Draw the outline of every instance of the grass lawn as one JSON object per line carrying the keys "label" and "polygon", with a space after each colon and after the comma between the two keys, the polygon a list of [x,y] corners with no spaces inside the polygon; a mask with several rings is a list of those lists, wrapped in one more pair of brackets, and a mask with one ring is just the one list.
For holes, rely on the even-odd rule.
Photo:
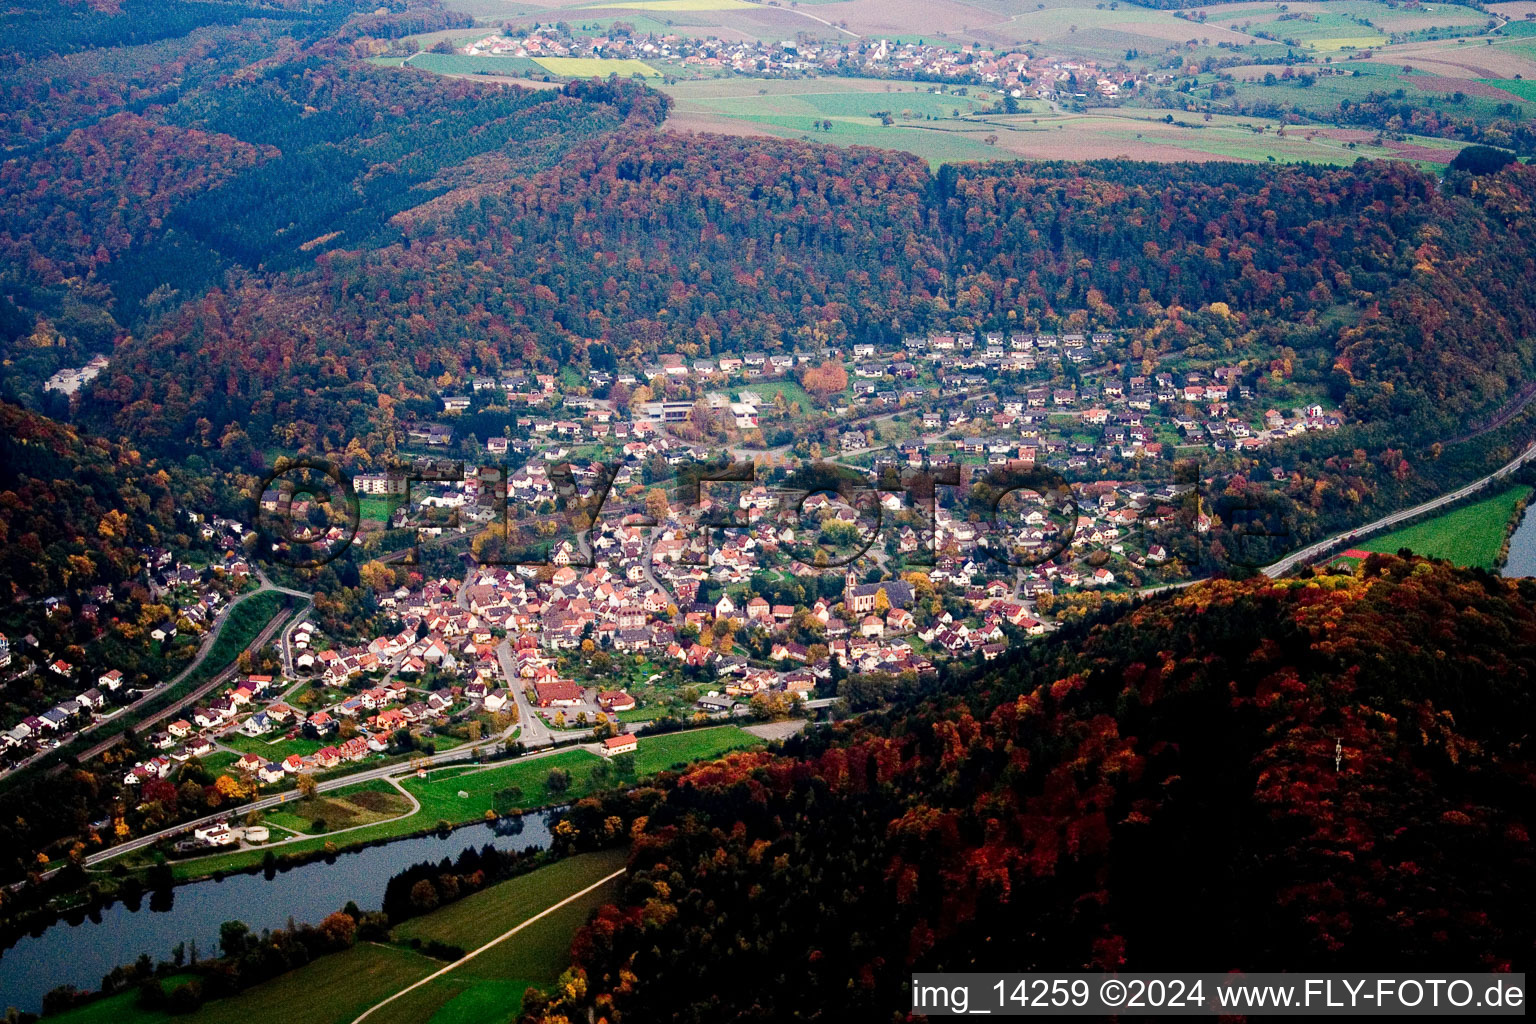
{"label": "grass lawn", "polygon": [[232,733],[221,741],[235,750],[257,754],[271,761],[281,761],[288,756],[294,754],[305,756],[313,754],[327,744],[323,742],[300,737],[290,740],[283,738],[284,733],[275,733],[253,737]]}
{"label": "grass lawn", "polygon": [[1510,488],[1494,496],[1411,526],[1352,545],[1360,549],[1373,552],[1395,552],[1405,547],[1420,555],[1446,559],[1459,566],[1491,569],[1504,541],[1506,528],[1513,516],[1517,503],[1530,494],[1531,488],[1522,486]]}
{"label": "grass lawn", "polygon": [[255,987],[235,997],[211,1002],[193,1014],[175,1019],[190,1024],[248,1024],[252,1021],[282,1021],[298,1024],[347,1024],[370,1005],[442,967],[442,963],[405,948],[367,943],[321,959]]}
{"label": "grass lawn", "polygon": [[363,519],[384,523],[388,522],[399,502],[398,498],[372,496],[359,498],[359,515]]}
{"label": "grass lawn", "polygon": [[635,757],[637,771],[642,776],[679,766],[695,760],[716,758],[732,750],[747,749],[762,746],[761,739],[734,726],[719,727],[639,738]]}
{"label": "grass lawn", "polygon": [[[579,747],[550,755],[512,761],[477,771],[450,770],[431,773],[426,779],[404,778],[401,784],[423,805],[415,815],[376,822],[337,838],[338,848],[395,837],[434,827],[440,821],[459,824],[483,819],[487,811],[538,808],[578,799],[591,791],[590,775],[602,758]],[[763,740],[731,725],[640,738],[636,758],[637,774],[643,776],[696,760],[713,758],[732,750],[762,746]],[[260,864],[268,849],[278,853],[305,853],[323,849],[329,841],[323,835],[290,843],[171,862],[176,879],[202,878],[216,871],[234,871]],[[280,816],[291,812],[287,808],[269,813],[274,823],[305,827],[313,816],[301,808],[291,820]],[[547,777],[554,767],[568,771],[571,777],[569,788],[559,794],[548,790]],[[522,789],[522,797],[496,808],[496,792],[514,785]],[[349,800],[371,782],[328,792],[326,799]]]}
{"label": "grass lawn", "polygon": [[[132,990],[75,1008],[47,1019],[58,1024],[159,1024],[170,1019],[170,1014],[163,1010],[147,1010],[138,1006],[138,991]],[[164,990],[168,993],[195,976],[188,974],[173,974],[161,979]]]}
{"label": "grass lawn", "polygon": [[409,800],[384,780],[373,780],[337,793],[318,794],[311,800],[302,800],[268,812],[265,816],[266,823],[301,832],[320,835],[312,826],[315,821],[323,821],[325,826],[322,832],[330,832],[385,820],[405,814],[412,809]]}
{"label": "grass lawn", "polygon": [[[588,776],[601,759],[589,751],[577,749],[528,760],[518,760],[479,772],[440,779],[430,775],[426,780],[413,778],[404,781],[404,786],[422,804],[417,827],[425,827],[440,820],[458,822],[478,819],[494,807],[496,791],[515,785],[523,790],[523,798],[516,803],[524,807],[534,807],[557,803],[585,794]],[[571,774],[571,787],[563,793],[553,793],[546,786],[548,773],[557,767]],[[467,793],[466,797],[458,797],[459,792]]]}
{"label": "grass lawn", "polygon": [[782,392],[786,403],[799,403],[803,411],[808,413],[816,408],[815,402],[799,383],[789,378],[746,385],[741,388],[741,392],[754,392],[762,398],[766,407],[771,409],[773,400],[777,393]]}
{"label": "grass lawn", "polygon": [[215,774],[221,774],[230,770],[240,755],[219,750],[198,759],[202,767]]}

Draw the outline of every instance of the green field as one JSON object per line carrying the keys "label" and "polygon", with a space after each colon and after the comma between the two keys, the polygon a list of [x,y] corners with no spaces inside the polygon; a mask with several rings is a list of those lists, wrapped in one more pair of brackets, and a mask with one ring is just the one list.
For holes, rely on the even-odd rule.
{"label": "green field", "polygon": [[[450,973],[374,1012],[369,1021],[406,1024],[428,1021],[438,1024],[488,1024],[514,1019],[526,987],[551,984],[568,964],[571,939],[592,910],[615,897],[619,881],[615,879],[454,969]],[[435,940],[469,950],[477,948],[541,911],[624,867],[628,850],[616,849],[560,860],[533,873],[500,884],[428,915],[401,924],[394,932],[396,942]]]}
{"label": "green field", "polygon": [[1481,79],[1482,82],[1504,90],[1525,100],[1536,102],[1536,80],[1520,79]]}
{"label": "green field", "polygon": [[174,1019],[192,1024],[248,1024],[253,1021],[287,1021],[299,1024],[346,1024],[382,997],[439,969],[443,964],[417,952],[393,946],[361,943],[348,950],[320,959],[233,997],[209,1003],[195,1013]]}
{"label": "green field", "polygon": [[528,58],[485,55],[445,54],[422,52],[410,57],[405,63],[414,68],[440,74],[489,74],[525,77],[530,73],[542,77],[547,71]]}
{"label": "green field", "polygon": [[399,502],[398,498],[380,497],[373,497],[363,497],[359,499],[359,514],[361,519],[374,521],[387,524]]}
{"label": "green field", "polygon": [[[159,1024],[170,1019],[169,1014],[163,1011],[145,1010],[137,1005],[138,995],[136,991],[131,991],[108,998],[99,1000],[47,1018],[50,1024]],[[196,976],[189,974],[174,974],[161,979],[162,989],[168,993]]]}
{"label": "green field", "polygon": [[[603,759],[585,749],[572,749],[553,754],[503,763],[480,770],[462,771],[459,767],[431,773],[426,780],[412,777],[402,780],[403,787],[422,804],[415,814],[362,825],[334,841],[337,848],[392,838],[431,829],[439,823],[460,824],[483,819],[487,812],[546,807],[576,799],[592,791],[591,772]],[[636,759],[637,774],[643,776],[693,760],[713,758],[732,750],[762,746],[763,741],[733,725],[640,738]],[[174,861],[171,868],[176,879],[202,878],[215,872],[241,870],[261,863],[268,850],[289,854],[308,853],[323,849],[331,842],[324,835],[266,847]],[[551,792],[546,784],[550,770],[558,767],[570,773],[570,787],[561,793]],[[278,817],[273,823],[288,822],[297,827],[313,818],[296,802],[296,812],[285,806],[272,815],[294,814],[294,818]],[[347,800],[372,782],[329,792],[327,799]],[[513,785],[523,790],[521,798],[497,800],[497,793]],[[152,854],[129,855],[129,863],[144,863]]]}
{"label": "green field", "polygon": [[1364,551],[1394,553],[1403,548],[1409,548],[1416,554],[1448,560],[1459,566],[1492,569],[1505,539],[1505,533],[1519,502],[1530,495],[1531,487],[1510,487],[1499,494],[1426,521],[1353,545]]}
{"label": "green field", "polygon": [[579,78],[596,77],[605,78],[613,73],[626,78],[636,74],[648,77],[660,77],[662,74],[643,61],[635,59],[621,59],[549,57],[534,59],[535,63],[551,73],[563,76]]}
{"label": "green field", "polygon": [[275,732],[270,734],[252,737],[234,733],[221,740],[232,748],[243,753],[254,753],[270,761],[280,761],[293,754],[309,756],[327,744],[320,741],[300,737],[290,740],[282,738],[283,734]]}

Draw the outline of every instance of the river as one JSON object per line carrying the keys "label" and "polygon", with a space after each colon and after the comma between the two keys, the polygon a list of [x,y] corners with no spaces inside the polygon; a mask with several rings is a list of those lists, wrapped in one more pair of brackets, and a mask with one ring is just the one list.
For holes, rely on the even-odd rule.
{"label": "river", "polygon": [[169,958],[176,943],[195,941],[200,955],[217,956],[219,927],[224,921],[241,920],[255,930],[285,927],[288,921],[316,923],[351,900],[364,910],[379,909],[388,879],[413,863],[456,857],[462,849],[489,844],[506,851],[549,846],[550,816],[546,813],[463,827],[445,837],[435,834],[337,854],[333,863],[314,861],[267,878],[262,874],[244,874],[178,886],[168,894],[146,893],[136,911],[119,902],[74,925],[63,919],[37,935],[26,935],[0,956],[0,1011],[11,1005],[23,1011],[39,1012],[44,994],[62,983],[95,990],[109,970],[147,953],[157,961]]}
{"label": "river", "polygon": [[1528,507],[1520,523],[1510,539],[1507,558],[1501,573],[1504,577],[1536,577],[1536,517]]}

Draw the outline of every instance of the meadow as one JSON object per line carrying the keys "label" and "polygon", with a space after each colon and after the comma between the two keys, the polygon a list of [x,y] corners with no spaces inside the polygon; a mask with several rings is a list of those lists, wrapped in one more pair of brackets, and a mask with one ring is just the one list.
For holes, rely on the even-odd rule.
{"label": "meadow", "polygon": [[635,10],[661,13],[719,11],[753,9],[755,5],[747,3],[742,0],[622,0],[622,2],[600,3],[587,3],[585,7],[620,10]]}
{"label": "meadow", "polygon": [[[997,94],[973,88],[966,97],[950,92],[928,92],[929,85],[845,79],[775,82],[723,79],[716,81],[685,81],[661,85],[677,103],[667,123],[671,130],[773,135],[841,145],[866,145],[909,152],[933,164],[1008,159],[1061,159],[1234,160],[1349,164],[1362,157],[1403,159],[1427,166],[1441,166],[1456,156],[1460,143],[1412,135],[1375,144],[1375,132],[1315,125],[1283,125],[1275,119],[1242,115],[1203,115],[1130,105],[1091,108],[1082,112],[1053,112],[1040,102],[1023,102],[1020,114],[987,113]],[[1309,98],[1332,106],[1327,90],[1359,99],[1382,82],[1364,77],[1322,78]],[[1240,82],[1236,88],[1254,98],[1273,87]],[[889,126],[873,115],[889,112]],[[1301,90],[1287,83],[1288,95]],[[753,385],[761,393],[771,385]]]}
{"label": "meadow", "polygon": [[1520,502],[1530,496],[1531,487],[1512,487],[1496,495],[1413,525],[1357,543],[1354,548],[1365,551],[1394,553],[1404,547],[1419,555],[1445,559],[1459,566],[1492,569],[1503,545],[1508,527]]}
{"label": "meadow", "polygon": [[[369,1021],[442,1024],[479,1024],[513,1019],[526,987],[550,985],[567,965],[570,942],[593,909],[614,898],[621,880],[614,879],[432,982],[376,1011]],[[499,884],[432,913],[397,926],[392,937],[399,943],[438,941],[471,951],[562,899],[589,886],[626,865],[627,849],[613,849],[560,860],[535,872]]]}

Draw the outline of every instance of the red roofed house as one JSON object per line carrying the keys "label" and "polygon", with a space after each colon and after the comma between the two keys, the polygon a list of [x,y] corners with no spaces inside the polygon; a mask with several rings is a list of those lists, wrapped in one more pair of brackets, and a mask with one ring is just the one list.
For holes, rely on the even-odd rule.
{"label": "red roofed house", "polygon": [[631,710],[636,707],[636,702],[632,696],[623,691],[599,692],[598,699],[599,706],[610,712],[618,712]]}
{"label": "red roofed house", "polygon": [[630,734],[608,737],[603,740],[602,752],[604,756],[611,757],[625,753],[631,753],[637,750],[638,743],[636,737]]}
{"label": "red roofed house", "polygon": [[584,688],[573,682],[559,680],[550,682],[540,682],[535,684],[537,703],[540,707],[563,706],[576,706],[584,701]]}

